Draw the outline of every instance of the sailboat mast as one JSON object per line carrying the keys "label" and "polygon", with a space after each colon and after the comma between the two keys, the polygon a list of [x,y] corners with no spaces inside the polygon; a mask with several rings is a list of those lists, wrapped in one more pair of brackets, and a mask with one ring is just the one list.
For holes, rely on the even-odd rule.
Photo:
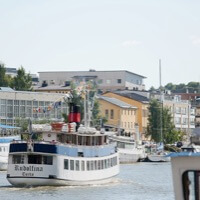
{"label": "sailboat mast", "polygon": [[159,59],[159,73],[160,87],[160,102],[161,104],[160,108],[161,106],[160,113],[160,135],[161,139],[160,139],[162,143],[163,141],[163,132],[162,125],[163,127],[162,120],[162,110],[163,104],[162,100],[163,102],[162,95],[163,97],[162,93],[162,89],[161,74],[161,59]]}

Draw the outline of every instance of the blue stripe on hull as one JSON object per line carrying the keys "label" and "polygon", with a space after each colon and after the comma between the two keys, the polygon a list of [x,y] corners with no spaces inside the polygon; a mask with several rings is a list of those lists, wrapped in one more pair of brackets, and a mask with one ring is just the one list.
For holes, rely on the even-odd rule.
{"label": "blue stripe on hull", "polygon": [[[111,155],[111,154],[115,153],[115,147],[113,146],[104,146],[103,148],[101,147],[95,146],[97,147],[78,146],[65,146],[59,145],[43,144],[39,144],[35,143],[34,146],[34,152],[39,153],[49,153],[54,154],[65,155],[74,157],[78,157],[78,153],[81,152],[82,152],[84,157],[99,157]],[[27,144],[25,143],[17,143],[15,144],[11,144],[10,147],[10,151],[11,153],[18,152],[27,152]]]}

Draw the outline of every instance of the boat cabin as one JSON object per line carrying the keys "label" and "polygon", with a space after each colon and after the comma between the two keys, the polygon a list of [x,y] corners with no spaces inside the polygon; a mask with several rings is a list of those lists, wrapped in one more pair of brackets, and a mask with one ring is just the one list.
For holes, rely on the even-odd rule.
{"label": "boat cabin", "polygon": [[88,146],[94,146],[105,145],[109,143],[108,136],[107,134],[103,134],[99,131],[94,130],[90,131],[75,132],[73,128],[73,131],[66,131],[65,129],[59,130],[51,129],[47,128],[45,129],[44,127],[43,131],[39,131],[39,134],[41,134],[42,141],[47,142],[56,143],[60,143],[73,145]]}

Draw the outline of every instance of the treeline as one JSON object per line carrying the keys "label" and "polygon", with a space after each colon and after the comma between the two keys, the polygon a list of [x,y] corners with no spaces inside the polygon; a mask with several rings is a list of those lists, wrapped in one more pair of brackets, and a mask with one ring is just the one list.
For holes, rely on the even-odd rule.
{"label": "treeline", "polygon": [[0,87],[10,87],[16,90],[24,91],[28,91],[32,90],[32,79],[29,73],[26,73],[25,69],[21,66],[17,71],[17,75],[14,77],[11,76],[6,74],[6,69],[4,64],[2,63],[0,63]]}
{"label": "treeline", "polygon": [[[189,82],[188,84],[184,84],[184,83],[177,84],[169,83],[163,87],[162,86],[162,90],[169,90],[174,93],[200,93],[200,82]],[[158,87],[157,89],[152,86],[150,89],[150,91],[156,91],[160,89]]]}

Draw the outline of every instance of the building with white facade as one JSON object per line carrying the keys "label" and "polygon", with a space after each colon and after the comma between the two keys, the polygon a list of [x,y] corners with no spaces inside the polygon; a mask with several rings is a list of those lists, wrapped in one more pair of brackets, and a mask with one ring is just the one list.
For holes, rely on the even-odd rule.
{"label": "building with white facade", "polygon": [[180,130],[190,135],[193,128],[194,130],[195,126],[195,110],[191,105],[190,101],[186,100],[181,100],[181,96],[177,96],[165,96],[163,100],[163,106],[168,107],[172,114],[174,124],[177,130]]}
{"label": "building with white facade", "polygon": [[33,92],[17,91],[11,90],[7,88],[1,88],[0,93],[0,124],[15,126],[17,125],[17,120],[20,119],[25,119],[31,118],[32,120],[36,119],[38,120],[42,119],[57,120],[62,118],[62,113],[66,113],[67,111],[67,106],[64,102],[63,99],[66,95],[62,94],[50,93]]}
{"label": "building with white facade", "polygon": [[65,86],[67,82],[67,85],[71,80],[78,81],[82,81],[93,80],[97,83],[98,89],[104,92],[106,91],[121,90],[127,89],[128,90],[144,90],[145,86],[143,82],[144,76],[139,75],[125,70],[103,71],[90,70],[88,71],[56,71],[42,72],[38,72],[39,74],[39,86],[60,85]]}

